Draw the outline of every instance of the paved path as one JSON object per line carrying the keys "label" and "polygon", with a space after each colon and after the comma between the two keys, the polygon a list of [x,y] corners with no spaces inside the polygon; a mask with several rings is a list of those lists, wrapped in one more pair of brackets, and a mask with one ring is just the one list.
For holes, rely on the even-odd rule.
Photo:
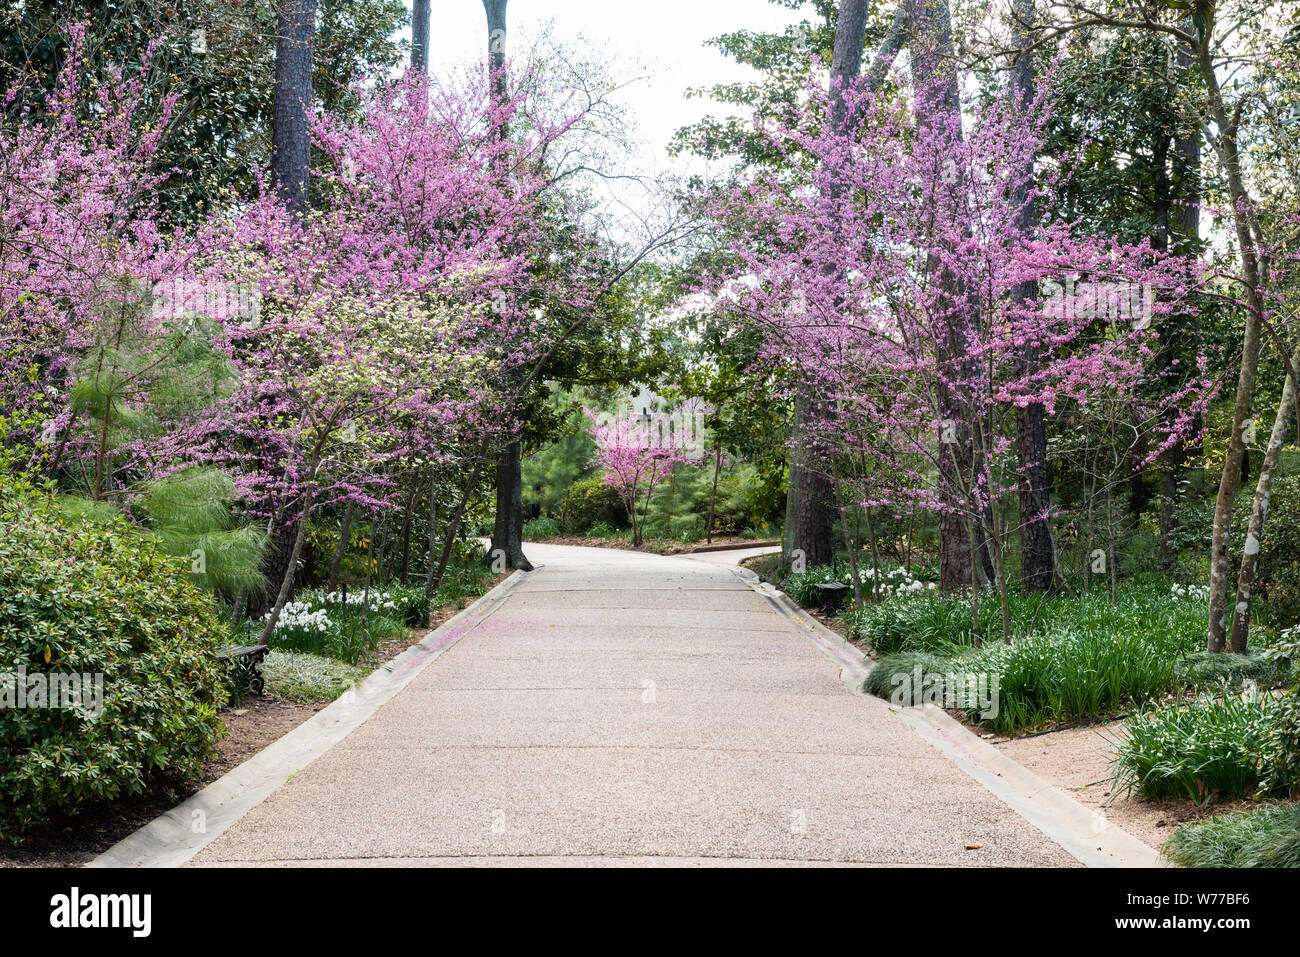
{"label": "paved path", "polygon": [[830,862],[882,864],[1065,865],[1076,861],[924,741],[882,702],[854,693],[841,681],[836,664],[714,554],[667,558],[612,550],[530,545],[527,553],[543,566],[369,719],[200,851],[193,864],[249,863],[322,864],[532,863],[536,864]]}

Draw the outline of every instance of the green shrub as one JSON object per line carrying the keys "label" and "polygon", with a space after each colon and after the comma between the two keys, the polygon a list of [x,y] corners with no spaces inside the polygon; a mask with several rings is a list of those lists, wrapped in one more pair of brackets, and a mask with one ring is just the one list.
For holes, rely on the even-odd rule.
{"label": "green shrub", "polygon": [[1115,785],[1153,799],[1188,798],[1202,803],[1213,798],[1228,799],[1252,797],[1258,792],[1264,771],[1259,748],[1274,720],[1272,699],[1264,695],[1205,695],[1188,704],[1140,712],[1127,721],[1123,737],[1114,748],[1113,767]]}
{"label": "green shrub", "polygon": [[820,601],[820,593],[816,586],[840,580],[841,576],[832,571],[831,566],[816,566],[800,572],[791,573],[783,585],[783,589],[789,597],[801,606],[814,606]]}
{"label": "green shrub", "polygon": [[1192,687],[1215,686],[1239,687],[1248,680],[1260,685],[1274,686],[1286,681],[1290,674],[1289,664],[1268,657],[1259,650],[1253,649],[1243,654],[1200,651],[1187,656],[1180,661],[1180,671],[1188,685]]}
{"label": "green shrub", "polygon": [[955,669],[954,659],[917,651],[905,651],[879,657],[864,681],[864,691],[889,701],[900,684],[898,676],[914,676],[916,667],[921,667],[922,682],[932,675],[943,675]]}
{"label": "green shrub", "polygon": [[585,534],[594,524],[603,523],[612,527],[623,527],[626,523],[626,509],[616,489],[603,483],[598,476],[576,480],[566,492],[561,507],[561,516],[564,527],[578,534]]}
{"label": "green shrub", "polygon": [[[1256,591],[1262,599],[1261,605],[1277,624],[1287,625],[1300,620],[1300,474],[1280,475],[1273,483],[1267,520],[1260,549]],[[1240,518],[1232,523],[1239,539],[1244,534],[1251,496],[1243,493],[1237,505]],[[1239,552],[1241,542],[1235,542],[1235,547]]]}
{"label": "green shrub", "polygon": [[598,521],[591,526],[587,531],[587,535],[594,538],[609,539],[617,538],[619,535],[619,530],[602,521]]}
{"label": "green shrub", "polygon": [[1171,862],[1184,867],[1300,867],[1300,802],[1266,806],[1249,812],[1220,815],[1204,822],[1180,827],[1163,847],[1163,853]]}
{"label": "green shrub", "polygon": [[543,516],[530,520],[523,525],[523,535],[525,539],[532,540],[555,538],[561,534],[560,524],[555,519]]}
{"label": "green shrub", "polygon": [[185,578],[188,567],[168,558],[154,541],[119,519],[102,522],[69,522],[56,504],[8,497],[0,503],[0,673],[102,675],[102,713],[92,708],[0,708],[0,833],[12,837],[86,804],[144,792],[155,773],[183,782],[198,775],[222,728],[216,712],[225,700],[223,671],[214,655],[229,639],[210,598]]}
{"label": "green shrub", "polygon": [[267,691],[273,695],[303,704],[332,701],[366,676],[365,670],[331,658],[303,652],[271,650],[262,664]]}

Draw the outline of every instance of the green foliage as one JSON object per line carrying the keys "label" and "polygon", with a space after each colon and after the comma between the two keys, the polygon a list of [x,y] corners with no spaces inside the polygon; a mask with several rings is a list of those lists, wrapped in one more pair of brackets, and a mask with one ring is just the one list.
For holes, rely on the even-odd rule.
{"label": "green foliage", "polygon": [[874,695],[889,700],[898,686],[898,676],[906,676],[911,680],[916,667],[920,665],[923,683],[929,675],[944,675],[953,669],[953,662],[950,658],[918,651],[905,651],[879,656],[864,682],[864,691]]}
{"label": "green foliage", "polygon": [[598,521],[591,526],[587,531],[587,535],[594,538],[608,539],[612,539],[619,536],[619,530],[603,521]]}
{"label": "green foliage", "polygon": [[562,534],[559,522],[552,518],[543,516],[526,522],[523,527],[523,535],[525,539],[530,540],[553,538]]}
{"label": "green foliage", "polygon": [[[1273,622],[1285,626],[1300,621],[1300,475],[1284,475],[1277,478],[1273,485],[1261,547],[1257,580],[1257,593],[1263,600],[1263,605]],[[1239,529],[1245,529],[1251,495],[1243,495],[1239,504],[1239,515],[1233,526]]]}
{"label": "green foliage", "polygon": [[1193,653],[1180,661],[1180,668],[1185,681],[1190,686],[1198,688],[1208,686],[1237,688],[1248,681],[1264,686],[1274,686],[1285,682],[1291,674],[1289,663],[1280,662],[1267,656],[1259,650],[1253,649],[1244,654],[1199,652]]}
{"label": "green foliage", "polygon": [[229,476],[215,469],[192,468],[148,484],[134,506],[143,512],[168,553],[186,559],[197,581],[223,598],[231,599],[243,589],[262,591],[267,584],[261,568],[269,537],[260,525],[236,525],[227,504],[235,496],[235,483]]}
{"label": "green foliage", "polygon": [[155,543],[119,518],[103,523],[67,522],[58,504],[42,499],[21,499],[5,494],[0,505],[0,672],[102,675],[103,710],[96,718],[92,708],[0,708],[0,833],[12,837],[91,802],[141,793],[155,773],[186,781],[197,776],[221,729],[217,713],[225,698],[222,671],[214,655],[229,640],[210,599],[185,578]]}
{"label": "green foliage", "polygon": [[[1265,774],[1258,745],[1275,721],[1275,708],[1268,696],[1219,694],[1202,696],[1188,704],[1137,713],[1125,725],[1125,737],[1114,747],[1113,772],[1117,786],[1152,799],[1187,798],[1203,803],[1212,799],[1248,798],[1257,794]],[[1279,783],[1278,791],[1287,790]]]}
{"label": "green foliage", "polygon": [[1246,813],[1223,814],[1201,823],[1183,826],[1167,841],[1162,850],[1165,856],[1174,864],[1185,867],[1222,867],[1241,868],[1264,867],[1300,867],[1300,802],[1266,806]]}
{"label": "green foliage", "polygon": [[271,650],[263,662],[263,673],[268,694],[303,704],[332,701],[366,676],[366,669],[349,665],[333,658],[302,652]]}
{"label": "green foliage", "polygon": [[849,616],[851,635],[870,644],[878,653],[919,652],[947,658],[951,670],[997,677],[999,712],[986,723],[1005,734],[1076,720],[1095,720],[1125,708],[1140,705],[1216,674],[1268,675],[1278,671],[1257,656],[1244,656],[1246,660],[1206,664],[1188,652],[1198,647],[1205,630],[1205,607],[1202,598],[1172,596],[1167,582],[1155,579],[1125,585],[1113,606],[1108,595],[1058,596],[1010,595],[1014,642],[1003,643],[996,599],[984,598],[980,648],[972,647],[969,596],[945,596],[926,593],[889,600]]}
{"label": "green foliage", "polygon": [[561,508],[561,520],[564,527],[580,534],[587,532],[597,522],[617,529],[626,525],[626,508],[614,487],[603,484],[597,476],[576,481],[568,489],[563,498]]}
{"label": "green foliage", "polygon": [[783,589],[797,604],[806,607],[816,605],[820,599],[820,593],[816,586],[843,580],[830,566],[815,566],[804,571],[791,574],[784,584]]}

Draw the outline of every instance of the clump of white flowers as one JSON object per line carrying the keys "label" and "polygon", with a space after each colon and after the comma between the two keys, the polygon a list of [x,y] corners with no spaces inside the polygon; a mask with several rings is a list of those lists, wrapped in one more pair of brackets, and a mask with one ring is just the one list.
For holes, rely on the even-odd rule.
{"label": "clump of white flowers", "polygon": [[1190,585],[1184,586],[1176,583],[1171,586],[1171,593],[1173,597],[1181,599],[1200,600],[1208,600],[1208,585]]}
{"label": "clump of white flowers", "polygon": [[[349,608],[365,604],[366,598],[364,589],[358,589],[345,595],[341,592],[331,592],[322,594],[316,597],[316,601],[324,605],[336,607],[341,604],[345,604]],[[397,604],[389,592],[385,591],[374,590],[370,592],[368,609],[373,612],[384,611],[393,611],[397,610]]]}
{"label": "clump of white flowers", "polygon": [[326,609],[313,610],[307,601],[294,601],[285,605],[276,624],[276,631],[283,631],[295,630],[307,632],[327,632],[333,626]]}
{"label": "clump of white flowers", "polygon": [[[914,578],[906,568],[897,567],[889,571],[881,574],[877,586],[881,595],[899,596],[937,589],[937,582],[924,582]],[[869,588],[876,578],[874,568],[859,569],[859,582]],[[851,572],[849,572],[849,582],[851,583]]]}

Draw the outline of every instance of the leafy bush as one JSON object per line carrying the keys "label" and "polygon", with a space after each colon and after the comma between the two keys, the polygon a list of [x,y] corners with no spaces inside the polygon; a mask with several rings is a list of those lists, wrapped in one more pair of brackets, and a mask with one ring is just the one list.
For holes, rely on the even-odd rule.
{"label": "leafy bush", "polygon": [[304,704],[331,701],[365,677],[365,670],[330,658],[303,652],[272,650],[263,662],[263,671],[267,691],[276,696]]}
{"label": "leafy bush", "polygon": [[899,685],[897,676],[914,676],[916,667],[920,666],[923,682],[929,675],[943,675],[953,670],[954,660],[945,657],[916,651],[915,650],[880,656],[875,663],[864,682],[864,690],[871,694],[889,700]]}
{"label": "leafy bush", "polygon": [[586,534],[591,537],[605,539],[612,539],[619,536],[618,530],[610,525],[602,521],[598,521],[589,528]]}
{"label": "leafy bush", "polygon": [[1284,682],[1290,675],[1289,663],[1281,662],[1267,656],[1259,650],[1253,649],[1243,654],[1200,651],[1185,657],[1180,663],[1180,670],[1184,680],[1190,687],[1217,686],[1240,687],[1246,680],[1261,685],[1273,686]]}
{"label": "leafy bush", "polygon": [[523,535],[525,539],[532,540],[552,538],[559,536],[561,532],[560,524],[555,519],[543,516],[530,520],[523,525]]}
{"label": "leafy bush", "polygon": [[1115,785],[1153,799],[1186,798],[1201,802],[1214,798],[1231,799],[1255,796],[1261,785],[1263,770],[1258,746],[1275,720],[1273,700],[1263,695],[1205,695],[1188,704],[1140,713],[1126,722],[1124,738],[1115,746],[1113,762]]}
{"label": "leafy bush", "polygon": [[122,521],[70,523],[56,503],[7,497],[0,503],[0,673],[102,675],[102,714],[83,700],[80,708],[0,707],[0,832],[11,837],[88,803],[141,793],[155,773],[183,780],[197,777],[222,728],[216,712],[225,700],[223,673],[214,655],[229,639],[210,598],[189,581],[179,563],[167,557],[156,542]]}
{"label": "leafy bush", "polygon": [[865,604],[861,608],[847,611],[844,616],[852,640],[865,642],[878,654],[891,654],[905,650],[924,651],[940,654],[952,653],[965,642],[969,642],[971,632],[970,607],[966,601],[917,596]]}
{"label": "leafy bush", "polygon": [[[1278,624],[1287,624],[1300,620],[1300,474],[1278,476],[1273,483],[1269,510],[1259,557],[1257,592],[1263,599],[1262,605]],[[1244,532],[1251,496],[1244,493],[1237,502],[1241,518],[1233,523],[1239,538]]]}
{"label": "leafy bush", "polygon": [[626,509],[618,493],[612,486],[605,485],[598,475],[578,480],[572,484],[566,492],[561,505],[561,515],[563,526],[579,534],[585,533],[598,522],[612,527],[619,528],[626,524]]}
{"label": "leafy bush", "polygon": [[1300,867],[1300,802],[1267,806],[1245,813],[1224,814],[1204,822],[1179,828],[1164,846],[1163,852],[1170,861],[1183,867]]}
{"label": "leafy bush", "polygon": [[816,586],[842,580],[841,576],[835,573],[830,566],[816,566],[800,572],[793,573],[786,579],[783,588],[787,595],[798,604],[802,606],[816,605],[820,599],[820,594]]}

